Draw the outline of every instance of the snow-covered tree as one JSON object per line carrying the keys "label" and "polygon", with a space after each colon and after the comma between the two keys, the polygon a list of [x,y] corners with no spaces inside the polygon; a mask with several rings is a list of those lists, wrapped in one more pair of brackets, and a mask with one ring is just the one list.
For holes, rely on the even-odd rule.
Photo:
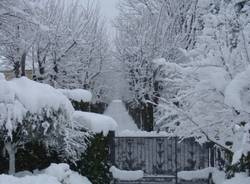
{"label": "snow-covered tree", "polygon": [[39,34],[32,50],[33,61],[38,64],[38,70],[36,74],[39,80],[60,88],[79,88],[92,89],[96,87],[95,82],[102,71],[103,66],[108,57],[108,43],[103,21],[101,19],[99,13],[99,9],[94,2],[89,1],[89,2],[85,4],[79,1],[56,1],[48,0],[46,5],[40,12],[41,17],[43,17],[44,24],[49,28],[46,32],[39,32]]}
{"label": "snow-covered tree", "polygon": [[29,17],[33,15],[32,14],[27,3],[29,1],[21,1],[2,1],[0,6],[1,10],[0,20],[1,24],[0,26],[1,44],[1,55],[5,57],[10,62],[14,69],[16,76],[25,75],[25,67],[26,57],[33,37],[32,35],[36,28],[36,23]]}
{"label": "snow-covered tree", "polygon": [[20,0],[16,1],[3,1],[0,7],[3,13],[0,15],[1,27],[0,25],[1,43],[0,54],[6,58],[6,61],[12,65],[17,77],[25,75],[25,63],[33,67],[34,79],[44,83],[48,83],[58,88],[83,88],[98,91],[99,85],[98,78],[102,72],[104,65],[108,64],[109,55],[108,42],[104,22],[100,16],[98,7],[96,1],[62,0]]}
{"label": "snow-covered tree", "polygon": [[[169,62],[184,62],[179,48],[188,49],[192,48],[194,44],[196,32],[194,26],[196,18],[196,11],[197,1],[172,1],[168,0],[164,1],[157,1],[125,0],[120,2],[120,12],[115,25],[118,31],[118,35],[116,40],[117,54],[117,58],[123,63],[129,85],[130,98],[128,99],[129,103],[142,109],[146,109],[152,105],[148,103],[149,100],[154,102],[159,94],[158,83],[155,78],[158,72],[159,68],[155,68],[152,62],[155,58],[164,58]],[[148,114],[152,114],[152,109],[150,113],[148,110]]]}
{"label": "snow-covered tree", "polygon": [[170,134],[182,137],[196,137],[200,142],[211,141],[223,148],[234,153],[233,163],[236,163],[241,157],[243,153],[246,157],[250,150],[249,119],[249,84],[248,80],[249,70],[249,53],[250,47],[249,26],[250,18],[248,14],[250,6],[249,1],[229,1],[219,0],[217,1],[199,1],[197,8],[198,23],[201,27],[199,34],[198,32],[195,48],[189,51],[180,49],[187,62],[186,64],[180,64],[170,67],[171,63],[165,64],[164,69],[165,72],[161,79],[167,88],[172,85],[170,95],[165,95],[158,105],[158,116],[156,124],[162,129],[167,130]]}

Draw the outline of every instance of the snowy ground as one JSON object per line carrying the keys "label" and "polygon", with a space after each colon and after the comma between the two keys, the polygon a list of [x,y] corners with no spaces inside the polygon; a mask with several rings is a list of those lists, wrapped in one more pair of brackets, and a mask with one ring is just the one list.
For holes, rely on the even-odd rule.
{"label": "snowy ground", "polygon": [[178,173],[178,178],[183,179],[189,181],[195,179],[204,179],[208,178],[210,173],[212,174],[212,178],[214,183],[217,184],[250,184],[250,177],[247,176],[246,173],[236,173],[234,178],[229,179],[225,179],[225,173],[222,171],[220,171],[216,168],[209,167],[201,170],[193,171],[182,171]]}
{"label": "snowy ground", "polygon": [[91,184],[91,183],[87,178],[82,176],[75,172],[70,170],[68,165],[66,164],[51,164],[47,169],[40,171],[35,171],[32,173],[27,171],[18,173],[14,176],[8,175],[0,175],[0,184]]}
{"label": "snowy ground", "polygon": [[121,100],[113,100],[108,107],[104,114],[111,117],[117,122],[118,126],[117,132],[118,134],[121,132],[129,130],[132,131],[137,131],[139,130],[132,118],[127,111],[125,106]]}

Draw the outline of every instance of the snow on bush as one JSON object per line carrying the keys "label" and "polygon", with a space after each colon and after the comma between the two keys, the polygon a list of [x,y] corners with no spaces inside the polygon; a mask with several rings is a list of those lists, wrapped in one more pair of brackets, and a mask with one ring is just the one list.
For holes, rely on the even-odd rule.
{"label": "snow on bush", "polygon": [[48,85],[32,81],[25,77],[14,79],[10,81],[6,81],[2,75],[0,77],[0,135],[9,156],[9,173],[15,173],[15,154],[18,148],[24,145],[32,139],[40,140],[44,142],[46,145],[54,147],[59,150],[65,150],[65,155],[71,159],[76,159],[80,154],[86,148],[85,139],[87,135],[86,131],[82,131],[83,127],[80,128],[76,126],[72,120],[74,109],[68,98],[59,91]]}
{"label": "snow on bush", "polygon": [[242,72],[235,76],[235,77],[230,83],[227,87],[225,91],[225,103],[230,106],[231,106],[240,111],[245,111],[249,113],[250,113],[250,71],[250,67],[248,67],[246,71]]}
{"label": "snow on bush", "polygon": [[232,164],[236,164],[240,159],[242,156],[243,155],[247,156],[250,150],[250,123],[249,123],[244,126],[242,126],[236,125],[234,128],[235,133],[234,138],[234,143],[232,147],[232,149],[234,153],[233,157]]}
{"label": "snow on bush", "polygon": [[70,102],[66,97],[49,85],[45,84],[38,83],[28,79],[29,78],[23,77],[18,79],[14,79],[10,81],[7,81],[1,77],[0,82],[0,126],[4,126],[8,132],[10,137],[12,132],[16,128],[18,123],[22,123],[23,118],[29,113],[38,115],[43,113],[44,110],[47,110],[46,114],[53,113],[49,110],[57,111],[62,110],[65,112],[64,116],[70,118],[74,110]]}
{"label": "snow on bush", "polygon": [[79,102],[90,102],[92,98],[92,96],[91,92],[88,91],[83,89],[71,89],[73,90],[65,89],[58,89],[58,90],[71,100],[73,100]]}
{"label": "snow on bush", "polygon": [[73,120],[84,127],[88,128],[91,131],[95,133],[99,133],[103,132],[104,135],[107,135],[109,131],[115,131],[117,128],[117,123],[110,117],[104,115],[93,113],[79,111],[75,111],[74,115],[73,116]]}
{"label": "snow on bush", "polygon": [[113,165],[110,169],[110,171],[115,179],[130,181],[135,181],[143,178],[144,174],[145,173],[141,170],[132,171],[122,170],[119,169],[114,166]]}
{"label": "snow on bush", "polygon": [[230,78],[227,72],[221,67],[215,67],[212,66],[208,67],[201,67],[197,69],[198,79],[199,77],[200,82],[199,87],[200,85],[200,89],[207,89],[205,88],[215,89],[219,92],[221,92],[223,93],[230,80]]}
{"label": "snow on bush", "polygon": [[72,113],[74,110],[69,100],[63,95],[55,89],[49,85],[45,84],[43,84],[30,80],[25,77],[21,77],[23,78],[14,79],[10,81],[7,81],[8,84],[11,90],[13,90],[15,97],[16,100],[17,98],[24,107],[26,109],[32,113],[40,113],[41,109],[46,108],[50,108],[57,109],[62,108],[66,109],[67,114],[68,113]]}
{"label": "snow on bush", "polygon": [[[30,175],[31,174],[26,175],[20,174],[20,177],[16,177],[9,175],[0,175],[0,184],[91,184],[91,182],[86,178],[71,170],[70,171],[69,165],[65,164],[51,164],[48,168],[36,174]],[[17,175],[19,174],[18,172]]]}

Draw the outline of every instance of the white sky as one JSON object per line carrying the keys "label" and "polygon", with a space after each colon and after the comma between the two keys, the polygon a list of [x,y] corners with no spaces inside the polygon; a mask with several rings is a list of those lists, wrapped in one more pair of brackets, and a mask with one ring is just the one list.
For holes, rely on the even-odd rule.
{"label": "white sky", "polygon": [[[111,22],[118,14],[118,11],[116,6],[119,1],[120,0],[99,0],[100,3],[101,13],[104,17],[107,22],[106,22],[108,26],[108,31],[110,34],[114,34],[115,32],[114,28],[112,27]],[[111,37],[114,35],[110,35]]]}
{"label": "white sky", "polygon": [[101,7],[101,11],[103,15],[109,19],[109,20],[114,18],[117,14],[118,12],[116,6],[116,4],[120,1],[118,0],[99,0]]}

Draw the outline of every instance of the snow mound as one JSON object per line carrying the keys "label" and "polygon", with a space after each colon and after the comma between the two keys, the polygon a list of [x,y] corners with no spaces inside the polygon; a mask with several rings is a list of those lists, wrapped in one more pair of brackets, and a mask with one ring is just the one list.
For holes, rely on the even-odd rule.
{"label": "snow mound", "polygon": [[62,184],[57,179],[57,178],[51,176],[40,174],[42,175],[32,176],[27,176],[20,178],[9,175],[0,175],[0,184]]}
{"label": "snow mound", "polygon": [[178,178],[180,178],[186,180],[200,179],[204,179],[208,178],[210,173],[214,173],[213,172],[215,168],[208,167],[210,168],[201,169],[203,170],[189,171],[184,171],[178,172]]}
{"label": "snow mound", "polygon": [[248,67],[246,71],[243,72],[238,74],[230,83],[227,87],[225,91],[225,103],[230,106],[233,107],[238,110],[242,110],[247,112],[250,113],[250,71],[250,67]]}
{"label": "snow mound", "polygon": [[70,177],[70,176],[72,172],[69,167],[69,165],[63,163],[61,164],[51,164],[48,168],[43,171],[44,173],[45,174],[56,177],[59,181],[63,181]]}
{"label": "snow mound", "polygon": [[[31,175],[30,173],[26,173],[29,175],[23,175],[26,172],[20,172],[23,173],[18,175],[20,175],[19,177],[15,177],[10,175],[0,175],[0,184],[91,184],[91,183],[87,178],[82,176],[75,172],[70,170],[68,165],[66,164],[51,164],[48,168],[42,171],[35,175],[36,174]],[[22,175],[24,176],[22,178],[21,175]]]}
{"label": "snow mound", "polygon": [[215,183],[216,184],[222,184],[225,179],[225,173],[223,171],[219,171],[217,168],[209,167],[204,169],[192,171],[184,171],[178,172],[178,178],[189,181],[191,180],[200,179],[207,179],[209,178],[209,174],[212,174],[212,178]]}
{"label": "snow mound", "polygon": [[91,92],[83,89],[71,89],[73,90],[65,89],[57,89],[62,93],[68,98],[71,100],[73,100],[79,102],[90,102],[92,98],[92,96]]}
{"label": "snow mound", "polygon": [[114,166],[113,165],[110,169],[110,171],[115,179],[130,181],[135,181],[143,178],[144,174],[144,172],[142,170],[132,171],[121,170],[119,169]]}
{"label": "snow mound", "polygon": [[33,175],[33,173],[29,171],[22,171],[15,173],[14,176],[17,177],[31,176]]}
{"label": "snow mound", "polygon": [[121,100],[113,100],[108,107],[104,114],[111,117],[117,122],[118,126],[117,132],[120,132],[126,130],[137,131],[138,129],[138,128],[134,122],[131,116],[130,116],[123,103]]}
{"label": "snow mound", "polygon": [[41,172],[47,175],[55,177],[59,181],[63,184],[91,184],[91,183],[87,178],[82,176],[75,172],[71,170],[68,164],[60,163],[62,164],[51,164],[48,168]]}
{"label": "snow mound", "polygon": [[95,133],[99,133],[103,132],[104,135],[107,135],[109,131],[114,131],[117,129],[117,125],[116,121],[112,118],[111,117],[99,114],[86,112],[79,111],[75,111],[75,112],[73,115],[73,120],[79,124]]}
{"label": "snow mound", "polygon": [[248,176],[244,173],[238,173],[240,174],[236,174],[235,177],[231,178],[233,179],[226,180],[221,184],[249,184],[250,182],[250,177],[246,177]]}

